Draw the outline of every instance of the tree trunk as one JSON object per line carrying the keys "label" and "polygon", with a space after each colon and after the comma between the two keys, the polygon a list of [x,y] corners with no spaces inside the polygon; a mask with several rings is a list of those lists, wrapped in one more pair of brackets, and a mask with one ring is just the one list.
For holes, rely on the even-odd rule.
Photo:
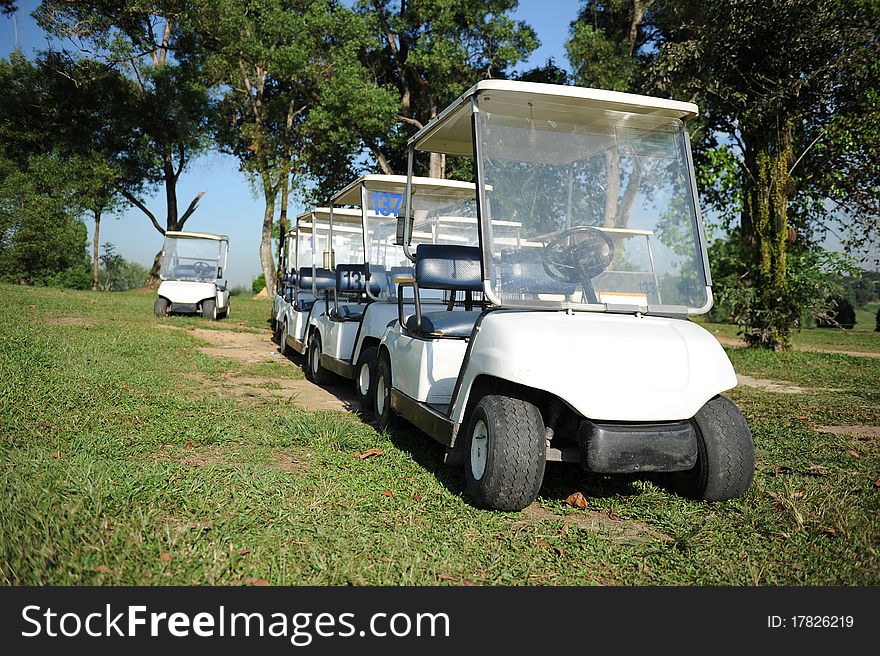
{"label": "tree trunk", "polygon": [[264,213],[259,253],[261,265],[266,283],[268,289],[275,279],[275,265],[272,254],[272,232],[278,187],[269,183],[266,174],[262,174],[263,180],[264,198],[266,203]]}
{"label": "tree trunk", "polygon": [[93,247],[92,280],[92,290],[94,291],[98,289],[99,281],[99,239],[101,215],[102,213],[100,209],[94,209],[95,229],[94,228]]}
{"label": "tree trunk", "polygon": [[748,345],[775,350],[783,350],[789,347],[789,329],[799,318],[801,309],[789,303],[787,291],[787,245],[789,233],[787,216],[788,202],[793,190],[789,172],[793,158],[791,128],[787,125],[767,139],[754,138],[746,141],[745,163],[750,174],[744,185],[744,201],[742,213],[743,246],[749,267],[742,295],[747,300],[739,313],[739,322],[744,331],[744,338]]}

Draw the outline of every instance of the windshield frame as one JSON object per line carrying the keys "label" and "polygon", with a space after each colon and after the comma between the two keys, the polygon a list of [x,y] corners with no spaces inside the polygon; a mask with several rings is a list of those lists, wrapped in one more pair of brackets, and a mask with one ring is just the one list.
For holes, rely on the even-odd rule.
{"label": "windshield frame", "polygon": [[[163,238],[162,259],[159,275],[161,280],[188,282],[202,282],[210,284],[215,283],[225,276],[227,265],[229,245],[228,237],[224,235],[215,235],[208,233],[191,233],[180,231],[167,231]],[[216,242],[217,248],[216,267],[216,275],[209,279],[193,279],[177,276],[169,278],[164,273],[167,251],[166,247],[170,239],[189,241]],[[195,260],[200,258],[185,258]]]}
{"label": "windshield frame", "polygon": [[[491,207],[487,197],[486,162],[483,157],[480,98],[482,94],[475,87],[470,98],[470,134],[477,191],[477,210],[482,262],[484,294],[496,306],[541,310],[578,310],[599,312],[638,313],[667,316],[683,316],[704,314],[711,309],[713,302],[706,236],[699,202],[693,158],[688,131],[682,125],[681,134],[684,150],[682,164],[688,169],[685,173],[686,199],[690,206],[695,246],[699,251],[698,258],[702,264],[702,280],[698,279],[696,284],[705,283],[705,303],[699,307],[665,304],[648,304],[586,303],[567,300],[555,301],[502,298],[496,291],[494,282],[496,265],[490,249],[493,242]],[[412,177],[412,169],[415,150],[422,150],[421,143],[429,140],[433,133],[443,128],[442,120],[454,115],[459,122],[464,98],[457,100],[455,113],[441,113],[437,120],[438,124],[429,124],[408,141],[408,177]]]}

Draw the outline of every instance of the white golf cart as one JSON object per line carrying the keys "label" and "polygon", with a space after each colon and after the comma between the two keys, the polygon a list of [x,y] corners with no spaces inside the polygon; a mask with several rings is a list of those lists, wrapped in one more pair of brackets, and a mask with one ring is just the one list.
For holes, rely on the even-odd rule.
{"label": "white golf cart", "polygon": [[[363,253],[361,261],[347,265],[337,265],[333,307],[330,312],[312,319],[309,365],[316,380],[355,379],[357,393],[363,409],[372,412],[375,362],[378,345],[389,323],[398,316],[397,282],[412,279],[413,267],[397,240],[397,221],[407,180],[406,176],[382,175],[365,175],[351,183],[332,198],[331,230],[334,244],[343,244],[347,253]],[[418,243],[456,243],[462,240],[461,231],[472,232],[476,229],[474,184],[450,180],[415,177],[411,179],[413,213],[417,217],[411,240]],[[336,205],[359,206],[360,225],[353,231],[351,221],[340,222],[341,211]],[[442,293],[435,293],[429,298],[423,295],[424,302],[443,303]],[[331,378],[324,370],[336,375]],[[410,312],[413,301],[409,299]]]}
{"label": "white golf cart", "polygon": [[[694,104],[593,89],[509,81],[483,81],[474,86],[409,140],[409,175],[416,150],[473,157],[479,224],[465,245],[410,244],[413,220],[409,189],[400,219],[403,245],[414,266],[412,289],[416,301],[414,314],[401,313],[380,341],[374,409],[384,427],[399,415],[447,446],[447,461],[463,460],[469,491],[478,505],[499,510],[521,510],[537,497],[547,460],[575,462],[596,473],[662,472],[670,488],[695,499],[723,500],[743,495],[753,479],[754,445],[748,425],[734,404],[718,394],[737,385],[733,367],[715,338],[687,317],[707,312],[712,304],[710,277],[688,136],[682,122],[698,113]],[[424,290],[442,290],[450,300],[448,310],[429,312],[417,301]],[[500,237],[492,224],[499,219],[520,225],[517,238]],[[459,311],[461,291],[477,306]]]}
{"label": "white golf cart", "polygon": [[[313,315],[320,316],[330,308],[330,294],[335,283],[333,271],[320,265],[330,236],[330,208],[315,208],[298,216],[289,249],[289,268],[284,279],[290,290],[289,300],[284,308],[282,316],[278,319],[279,341],[283,355],[304,354],[308,344],[308,328],[311,324]],[[359,222],[360,213],[346,209],[339,217],[354,226]]]}
{"label": "white golf cart", "polygon": [[280,241],[275,289],[272,312],[270,318],[270,323],[273,334],[273,339],[280,344],[283,321],[296,291],[295,286],[296,274],[295,267],[296,227],[284,234]]}
{"label": "white golf cart", "polygon": [[165,234],[160,272],[161,283],[158,289],[158,297],[154,304],[154,315],[162,317],[170,313],[191,314],[200,314],[204,317],[215,320],[229,316],[229,292],[223,279],[228,253],[228,237],[209,233],[169,231]]}

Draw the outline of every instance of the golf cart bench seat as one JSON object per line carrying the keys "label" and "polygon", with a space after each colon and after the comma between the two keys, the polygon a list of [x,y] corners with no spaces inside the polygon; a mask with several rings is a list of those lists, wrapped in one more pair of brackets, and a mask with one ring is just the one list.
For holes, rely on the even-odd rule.
{"label": "golf cart bench seat", "polygon": [[[432,338],[468,338],[481,311],[460,311],[453,308],[455,293],[460,290],[468,294],[483,291],[480,251],[478,247],[468,246],[432,244],[419,244],[416,250],[415,281],[411,283],[414,289],[416,313],[401,321],[408,331]],[[423,289],[447,290],[452,293],[447,311],[422,313],[418,292]],[[399,312],[402,316],[402,304]]]}
{"label": "golf cart bench seat", "polygon": [[471,336],[476,321],[482,311],[444,311],[422,314],[420,325],[416,320],[416,315],[407,316],[406,325],[407,329],[413,332],[420,333],[434,337],[457,338],[467,338]]}
{"label": "golf cart bench seat", "polygon": [[332,289],[335,285],[336,280],[332,271],[322,268],[316,268],[313,273],[312,267],[301,267],[297,276],[297,286],[302,290],[311,291],[313,280],[317,289],[322,290]]}

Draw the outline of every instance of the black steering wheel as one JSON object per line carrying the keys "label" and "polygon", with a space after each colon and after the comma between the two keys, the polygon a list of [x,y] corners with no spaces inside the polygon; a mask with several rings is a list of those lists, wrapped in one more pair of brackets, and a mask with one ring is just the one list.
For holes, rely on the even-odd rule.
{"label": "black steering wheel", "polygon": [[541,251],[542,265],[548,276],[557,281],[568,283],[581,283],[590,303],[598,303],[591,281],[611,264],[614,256],[614,243],[609,235],[596,227],[588,226],[576,226],[560,232],[549,241]]}
{"label": "black steering wheel", "polygon": [[208,275],[212,267],[208,263],[200,261],[198,261],[193,264],[193,269],[196,274],[200,277]]}

